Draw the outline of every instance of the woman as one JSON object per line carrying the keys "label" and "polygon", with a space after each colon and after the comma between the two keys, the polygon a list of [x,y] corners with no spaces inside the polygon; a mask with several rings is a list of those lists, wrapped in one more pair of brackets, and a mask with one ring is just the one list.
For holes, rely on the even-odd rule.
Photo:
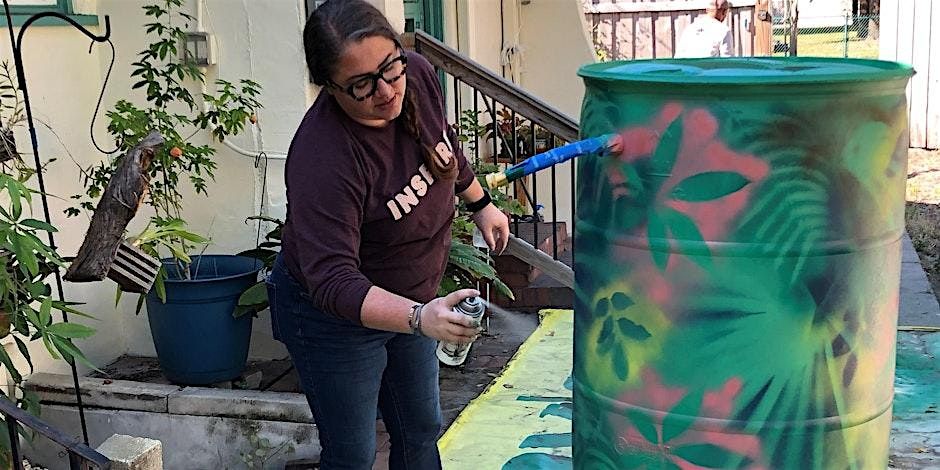
{"label": "woman", "polygon": [[508,242],[508,218],[493,206],[456,144],[457,140],[447,125],[437,74],[423,57],[403,50],[392,27],[379,11],[362,0],[330,0],[315,11],[303,31],[306,58],[312,80],[323,88],[294,135],[286,165],[288,214],[283,233],[283,248],[268,283],[275,334],[289,350],[315,418],[322,448],[322,469],[371,469],[375,455],[376,407],[380,409],[391,440],[390,469],[440,469],[436,442],[441,428],[436,341],[469,342],[479,333],[465,318],[451,309],[462,299],[480,294],[470,288],[435,298],[447,262],[455,194],[465,201],[490,248],[500,253]]}

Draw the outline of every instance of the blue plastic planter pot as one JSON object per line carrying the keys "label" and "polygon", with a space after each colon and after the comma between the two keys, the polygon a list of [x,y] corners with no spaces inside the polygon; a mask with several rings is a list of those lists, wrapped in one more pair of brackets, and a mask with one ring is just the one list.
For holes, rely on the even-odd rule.
{"label": "blue plastic planter pot", "polygon": [[191,279],[181,279],[171,260],[163,260],[169,274],[166,283],[166,304],[160,300],[154,288],[148,295],[146,301],[151,332],[159,361],[166,377],[176,384],[201,385],[234,379],[242,373],[247,358],[252,326],[252,315],[244,315],[236,319],[232,315],[242,292],[255,283],[262,265],[260,261],[250,258],[228,255],[205,255],[192,258]]}

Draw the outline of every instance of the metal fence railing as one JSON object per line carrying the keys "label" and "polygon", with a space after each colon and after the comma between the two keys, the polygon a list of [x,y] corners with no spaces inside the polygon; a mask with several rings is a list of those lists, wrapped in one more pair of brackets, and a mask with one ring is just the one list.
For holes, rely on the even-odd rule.
{"label": "metal fence railing", "polygon": [[793,44],[793,25],[789,18],[775,17],[773,21],[773,45],[774,55],[784,55],[859,58],[877,59],[879,52],[878,37],[879,33],[880,19],[877,15],[867,16],[855,16],[850,15],[832,16],[799,17],[796,27],[796,45]]}
{"label": "metal fence railing", "polygon": [[6,425],[7,436],[10,446],[10,469],[22,470],[24,466],[20,449],[20,436],[29,433],[42,436],[58,444],[68,456],[70,470],[107,470],[111,468],[111,461],[106,457],[78,439],[68,435],[22,409],[7,398],[0,397],[0,413]]}
{"label": "metal fence railing", "polygon": [[[415,50],[423,55],[443,73],[453,122],[458,124],[457,134],[464,143],[466,157],[476,163],[488,164],[501,171],[527,158],[579,139],[577,122],[423,32],[415,32]],[[572,160],[543,171],[541,175],[527,177],[501,189],[513,200],[521,204],[523,214],[512,218],[511,228],[513,235],[537,246],[545,240],[550,243],[544,250],[555,259],[568,247],[562,246],[556,234],[563,230],[567,233],[574,233],[575,167]]]}

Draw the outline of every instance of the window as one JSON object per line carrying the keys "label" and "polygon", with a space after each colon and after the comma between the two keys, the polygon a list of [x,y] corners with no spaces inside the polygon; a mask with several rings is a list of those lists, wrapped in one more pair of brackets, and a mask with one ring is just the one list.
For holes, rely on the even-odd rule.
{"label": "window", "polygon": [[[10,7],[10,11],[13,18],[14,26],[21,26],[30,16],[40,12],[53,11],[66,15],[81,24],[86,25],[95,25],[99,22],[97,15],[83,14],[75,14],[71,0],[8,0]],[[45,18],[38,21],[37,25],[63,25],[62,21],[50,18]],[[2,5],[0,5],[0,14],[2,14]]]}
{"label": "window", "polygon": [[17,15],[21,14],[25,15],[37,13],[41,11],[56,11],[67,14],[71,13],[70,8],[71,8],[70,1],[66,0],[8,0],[12,14]]}

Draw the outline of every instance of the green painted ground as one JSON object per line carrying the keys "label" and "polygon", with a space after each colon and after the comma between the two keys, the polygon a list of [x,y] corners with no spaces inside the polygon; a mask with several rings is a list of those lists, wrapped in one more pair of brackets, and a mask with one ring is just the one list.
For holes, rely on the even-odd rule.
{"label": "green painted ground", "polygon": [[890,463],[891,468],[913,469],[940,468],[940,333],[899,332],[896,368],[895,394]]}

